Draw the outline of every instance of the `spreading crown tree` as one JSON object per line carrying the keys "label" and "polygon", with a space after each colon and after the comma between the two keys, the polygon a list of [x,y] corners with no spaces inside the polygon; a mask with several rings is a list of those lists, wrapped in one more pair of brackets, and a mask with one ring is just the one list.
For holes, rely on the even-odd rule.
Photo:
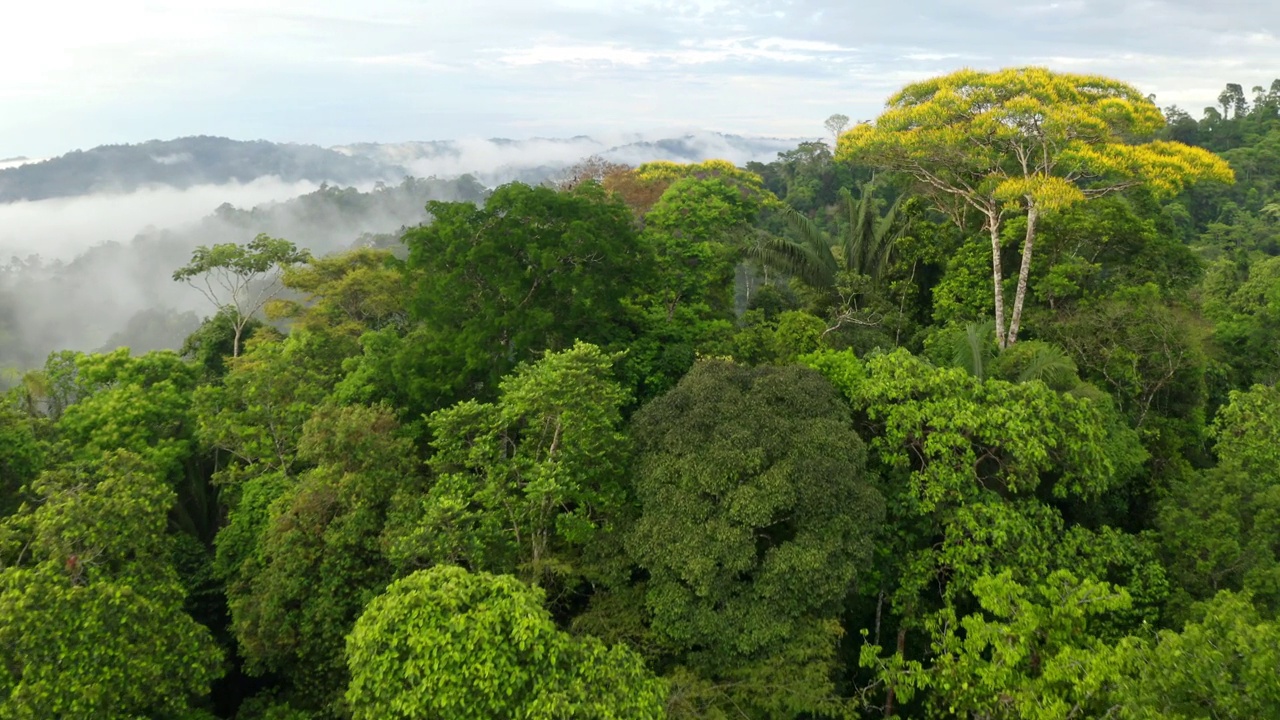
{"label": "spreading crown tree", "polygon": [[[967,69],[909,85],[888,99],[885,111],[873,122],[861,124],[840,135],[836,157],[905,173],[915,180],[919,191],[963,229],[975,211],[991,240],[996,336],[1002,349],[1017,341],[1039,217],[1105,194],[1144,184],[1156,195],[1173,196],[1189,184],[1203,179],[1231,183],[1234,175],[1225,161],[1205,150],[1170,141],[1149,141],[1166,122],[1154,102],[1129,84],[1101,76],[1053,72],[1045,68],[1031,67],[985,72]],[[1006,318],[1000,236],[1007,218],[1025,215],[1026,230],[1011,317]]]}

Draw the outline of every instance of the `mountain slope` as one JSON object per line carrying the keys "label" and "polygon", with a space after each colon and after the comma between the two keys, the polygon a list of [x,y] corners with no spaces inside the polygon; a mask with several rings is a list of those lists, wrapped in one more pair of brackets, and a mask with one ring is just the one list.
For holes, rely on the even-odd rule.
{"label": "mountain slope", "polygon": [[0,202],[82,196],[102,192],[124,193],[152,186],[165,186],[184,189],[197,185],[248,182],[256,178],[274,176],[285,182],[327,182],[347,185],[399,179],[405,174],[401,168],[311,145],[283,144],[264,141],[239,141],[216,137],[200,136],[130,145],[107,145],[84,151],[78,150],[52,159],[0,170]]}

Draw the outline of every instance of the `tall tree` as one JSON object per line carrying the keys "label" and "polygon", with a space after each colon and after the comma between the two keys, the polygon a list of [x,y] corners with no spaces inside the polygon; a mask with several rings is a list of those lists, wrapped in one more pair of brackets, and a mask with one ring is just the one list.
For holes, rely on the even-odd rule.
{"label": "tall tree", "polygon": [[[1150,136],[1166,124],[1159,108],[1130,85],[1100,76],[1055,73],[1041,68],[1019,68],[990,72],[966,70],[909,85],[889,99],[887,110],[873,123],[859,125],[841,136],[837,156],[905,172],[915,179],[922,193],[962,228],[969,213],[976,211],[991,239],[996,333],[1001,348],[1017,341],[1039,216],[1099,196],[1143,183],[1158,193],[1174,193],[1193,180],[1214,179],[1229,183],[1234,176],[1225,162],[1207,151],[1164,140],[1135,145],[1132,140]],[[1013,212],[1025,213],[1026,229],[1012,315],[1006,319],[1001,235],[1005,219]]]}
{"label": "tall tree", "polygon": [[432,414],[429,420],[436,452],[430,463],[437,475],[429,491],[399,494],[396,520],[387,530],[388,551],[396,563],[413,569],[442,562],[464,563],[473,568],[516,575],[546,588],[564,577],[581,572],[575,556],[623,506],[626,497],[623,466],[626,444],[619,427],[627,394],[612,377],[617,357],[581,341],[565,352],[551,353],[536,363],[522,366],[502,381],[497,404],[469,400]]}
{"label": "tall tree", "polygon": [[242,332],[252,319],[280,290],[279,277],[285,268],[304,262],[309,258],[309,254],[288,241],[259,234],[255,239],[244,245],[229,243],[198,247],[193,253],[190,263],[174,271],[173,280],[186,282],[199,291],[217,308],[230,308],[234,314],[234,327],[233,356],[238,357]]}
{"label": "tall tree", "polygon": [[472,396],[493,397],[501,377],[521,362],[534,359],[543,352],[567,349],[578,339],[605,346],[630,340],[631,330],[623,300],[648,272],[650,257],[640,246],[628,208],[593,183],[586,183],[568,192],[513,183],[497,189],[481,209],[469,203],[431,202],[434,223],[407,232],[404,239],[409,248],[407,266],[411,281],[410,317],[419,324],[393,352],[395,357],[373,382],[397,385],[421,414],[450,402]]}
{"label": "tall tree", "polygon": [[833,136],[833,140],[838,141],[839,136],[848,126],[850,122],[850,117],[837,113],[828,117],[824,122],[824,126]]}

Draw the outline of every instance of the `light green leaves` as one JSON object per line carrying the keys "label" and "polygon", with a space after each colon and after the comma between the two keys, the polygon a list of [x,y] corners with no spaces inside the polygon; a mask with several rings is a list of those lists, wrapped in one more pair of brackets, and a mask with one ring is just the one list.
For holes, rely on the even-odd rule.
{"label": "light green leaves", "polygon": [[543,607],[544,593],[509,576],[470,573],[458,567],[438,566],[398,580],[366,607],[347,641],[347,660],[353,677],[346,696],[355,720],[418,720],[428,718],[465,720],[561,718],[611,720],[644,720],[663,717],[664,686],[649,674],[638,657],[623,647],[607,648],[592,637],[574,638],[558,630]]}
{"label": "light green leaves", "polygon": [[7,519],[5,530],[25,535],[26,549],[16,558],[3,558],[15,564],[0,571],[0,718],[121,717],[177,711],[185,707],[190,697],[204,695],[220,672],[220,654],[208,630],[183,612],[184,593],[169,559],[170,543],[163,531],[175,496],[151,466],[127,452],[112,452],[85,470],[75,468],[46,472],[32,487],[42,500],[36,508]]}

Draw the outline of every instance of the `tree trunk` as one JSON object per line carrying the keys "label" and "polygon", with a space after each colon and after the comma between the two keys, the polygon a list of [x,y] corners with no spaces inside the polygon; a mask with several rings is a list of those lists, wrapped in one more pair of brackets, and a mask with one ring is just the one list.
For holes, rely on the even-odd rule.
{"label": "tree trunk", "polygon": [[[896,693],[891,686],[887,691],[884,713],[885,717],[892,717],[895,713],[895,707]],[[896,647],[897,653],[900,657],[904,655],[905,651],[906,637],[906,628],[900,628],[897,635],[897,643]]]}
{"label": "tree trunk", "polygon": [[238,321],[234,325],[233,350],[233,358],[238,358],[239,351],[243,327],[245,325]]}
{"label": "tree trunk", "polygon": [[1000,224],[998,219],[993,216],[988,216],[988,223],[992,245],[992,262],[995,312],[995,326],[996,338],[999,346],[1002,350],[1007,346],[1006,339],[1006,329],[1004,313],[1003,280],[1000,252]]}
{"label": "tree trunk", "polygon": [[1021,315],[1027,288],[1038,215],[1038,209],[1034,203],[1029,203],[1027,219],[1027,229],[1024,243],[1013,312],[1007,338],[1007,345],[1015,344],[1020,327]]}

